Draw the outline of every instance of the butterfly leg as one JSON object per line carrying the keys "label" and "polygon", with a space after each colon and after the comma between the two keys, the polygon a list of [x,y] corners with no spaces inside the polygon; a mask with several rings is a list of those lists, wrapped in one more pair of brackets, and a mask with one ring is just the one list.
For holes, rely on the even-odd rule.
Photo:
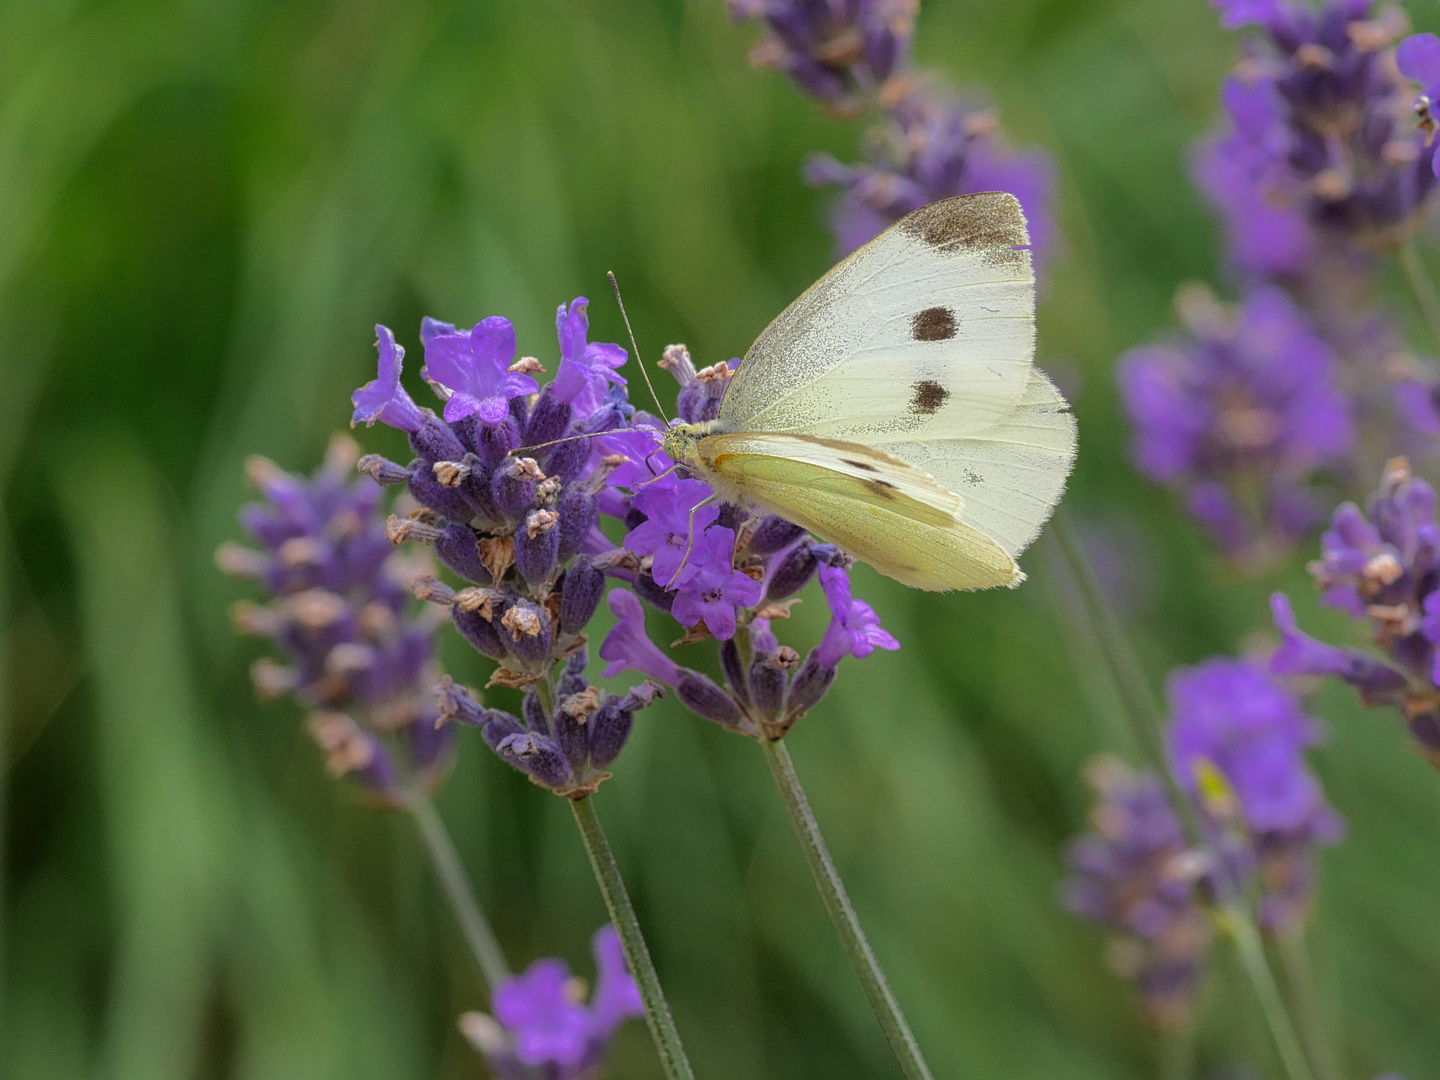
{"label": "butterfly leg", "polygon": [[632,490],[636,490],[646,487],[663,479],[675,473],[679,466],[675,463],[663,472],[647,480],[634,485]]}
{"label": "butterfly leg", "polygon": [[689,557],[693,549],[695,540],[694,529],[695,514],[704,507],[719,501],[719,495],[712,494],[699,502],[691,510],[688,518],[687,541],[686,549],[680,564],[670,579],[669,585],[673,586],[679,579],[688,562]]}

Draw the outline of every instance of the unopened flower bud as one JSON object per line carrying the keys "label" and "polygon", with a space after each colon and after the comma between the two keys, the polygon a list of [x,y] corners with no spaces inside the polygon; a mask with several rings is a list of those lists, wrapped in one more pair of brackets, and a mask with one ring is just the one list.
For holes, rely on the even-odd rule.
{"label": "unopened flower bud", "polygon": [[578,557],[565,572],[559,617],[560,629],[563,634],[580,634],[596,612],[604,589],[605,575],[586,557]]}
{"label": "unopened flower bud", "polygon": [[498,660],[504,660],[507,655],[507,649],[493,623],[478,612],[462,610],[458,605],[451,608],[451,618],[457,629],[472,647],[485,656]]}
{"label": "unopened flower bud", "polygon": [[387,486],[405,483],[410,479],[411,469],[400,465],[377,454],[367,454],[359,459],[356,466],[358,471],[369,476],[378,483]]}
{"label": "unopened flower bud", "polygon": [[515,534],[515,567],[533,589],[538,589],[550,579],[555,569],[560,537],[556,512],[547,510],[535,510],[530,513]]}
{"label": "unopened flower bud", "polygon": [[703,674],[687,669],[682,669],[676,692],[678,697],[687,708],[701,717],[728,726],[733,726],[741,720],[741,714],[737,706],[721,688]]}
{"label": "unopened flower bud", "polygon": [[768,601],[775,602],[799,592],[812,578],[819,564],[814,545],[802,543],[784,555],[770,577],[766,595]]}
{"label": "unopened flower bud", "polygon": [[763,556],[773,554],[784,549],[804,535],[804,528],[775,515],[770,515],[763,518],[756,526],[749,540],[749,549],[754,554]]}
{"label": "unopened flower bud", "polygon": [[548,658],[552,639],[549,619],[544,609],[529,600],[521,599],[505,611],[498,621],[497,628],[500,638],[511,653],[525,663],[538,664]]}
{"label": "unopened flower bud", "polygon": [[517,768],[525,772],[547,787],[554,788],[564,787],[571,777],[569,764],[556,743],[541,735],[528,732],[508,736],[497,745],[496,753]]}
{"label": "unopened flower bud", "polygon": [[479,585],[491,585],[492,578],[481,559],[478,547],[478,536],[467,524],[450,523],[434,542],[435,553],[442,563],[463,578]]}

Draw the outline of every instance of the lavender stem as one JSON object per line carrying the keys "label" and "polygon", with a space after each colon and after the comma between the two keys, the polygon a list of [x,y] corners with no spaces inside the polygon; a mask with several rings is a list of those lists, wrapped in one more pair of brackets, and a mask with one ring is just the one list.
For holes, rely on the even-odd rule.
{"label": "lavender stem", "polygon": [[1248,912],[1233,904],[1223,909],[1220,924],[1234,942],[1240,961],[1255,990],[1259,1004],[1269,1026],[1285,1071],[1290,1080],[1316,1080],[1304,1054],[1270,967],[1265,957],[1259,934]]}
{"label": "lavender stem", "polygon": [[433,868],[446,894],[453,912],[488,990],[492,992],[512,975],[497,939],[476,898],[450,834],[431,800],[423,794],[412,791],[404,802],[423,840]]}
{"label": "lavender stem", "polygon": [[905,1076],[911,1080],[932,1080],[930,1071],[869,943],[832,860],[783,740],[766,741],[761,745],[825,906],[888,1042]]}
{"label": "lavender stem", "polygon": [[644,1005],[646,1020],[668,1080],[693,1080],[693,1074],[639,925],[634,909],[590,796],[570,800],[573,813],[613,924],[618,932],[629,969],[636,982]]}
{"label": "lavender stem", "polygon": [[1296,1015],[1303,1043],[1321,1080],[1342,1080],[1344,1074],[1316,995],[1314,974],[1303,929],[1281,936],[1277,945],[1281,969],[1292,1010]]}
{"label": "lavender stem", "polygon": [[1400,261],[1411,289],[1436,342],[1440,344],[1440,295],[1424,264],[1413,236],[1405,241],[1400,250]]}

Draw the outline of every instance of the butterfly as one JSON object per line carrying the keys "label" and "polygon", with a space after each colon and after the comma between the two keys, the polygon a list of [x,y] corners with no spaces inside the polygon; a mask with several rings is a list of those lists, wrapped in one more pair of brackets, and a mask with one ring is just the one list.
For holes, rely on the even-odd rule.
{"label": "butterfly", "polygon": [[731,377],[714,421],[671,426],[664,435],[664,453],[708,483],[719,499],[784,517],[902,583],[931,591],[1017,585],[1025,578],[1015,560],[1042,528],[1061,496],[1075,456],[1076,427],[1063,396],[1034,364],[1034,281],[1026,224],[1018,200],[1006,193],[982,193],[944,199],[907,215],[831,269],[778,316],[755,341]]}

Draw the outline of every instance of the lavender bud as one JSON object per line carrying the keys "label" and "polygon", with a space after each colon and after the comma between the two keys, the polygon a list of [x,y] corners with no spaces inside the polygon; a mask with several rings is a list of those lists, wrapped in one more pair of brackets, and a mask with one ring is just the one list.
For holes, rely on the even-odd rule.
{"label": "lavender bud", "polygon": [[689,669],[682,669],[676,692],[678,697],[685,706],[701,717],[728,726],[736,725],[741,720],[741,713],[736,705],[719,686],[702,674]]}
{"label": "lavender bud", "polygon": [[719,654],[721,666],[731,693],[744,705],[748,707],[750,702],[748,687],[738,647],[733,637],[721,643]]}
{"label": "lavender bud", "polygon": [[550,621],[544,609],[529,600],[521,599],[505,611],[498,621],[497,629],[500,639],[512,654],[525,663],[538,664],[548,658],[552,641]]}
{"label": "lavender bud", "polygon": [[555,713],[554,727],[556,740],[571,766],[574,775],[578,777],[583,775],[590,756],[590,741],[591,727],[598,712],[597,692],[590,686],[566,699]]}
{"label": "lavender bud", "polygon": [[439,461],[459,461],[466,454],[466,449],[450,427],[429,410],[425,410],[423,426],[409,437],[413,451],[426,460],[426,468]]}
{"label": "lavender bud", "polygon": [[379,484],[387,486],[405,483],[411,474],[409,469],[376,454],[367,454],[357,461],[357,470],[369,476]]}
{"label": "lavender bud", "polygon": [[752,663],[750,671],[750,690],[755,711],[768,719],[778,717],[785,696],[786,684],[786,671],[774,656],[762,653],[757,655]]}
{"label": "lavender bud", "polygon": [[555,508],[560,517],[559,528],[559,546],[557,554],[558,561],[565,562],[577,554],[583,541],[598,521],[598,512],[594,496],[574,485],[566,486],[560,496]]}
{"label": "lavender bud", "polygon": [[471,452],[475,452],[477,447],[479,419],[475,414],[469,414],[450,424],[451,429],[464,446]]}
{"label": "lavender bud", "polygon": [[507,649],[493,623],[484,617],[477,611],[465,611],[458,605],[451,608],[451,620],[463,637],[481,654],[496,660],[504,660],[507,655]]}
{"label": "lavender bud", "polygon": [[557,695],[562,700],[583,692],[588,688],[589,684],[582,670],[573,670],[568,664],[557,682]]}
{"label": "lavender bud", "polygon": [[588,648],[583,645],[570,654],[565,665],[562,678],[578,676],[583,676],[589,662]]}
{"label": "lavender bud", "polygon": [[762,519],[757,525],[749,540],[749,549],[754,554],[763,556],[773,554],[784,549],[804,534],[803,528],[778,516],[770,515]]}
{"label": "lavender bud", "polygon": [[475,513],[471,504],[459,490],[442,485],[431,472],[431,465],[422,459],[418,459],[411,464],[408,486],[409,493],[418,501],[441,515],[454,521],[467,522]]}
{"label": "lavender bud", "polygon": [[668,614],[674,602],[675,592],[666,590],[657,583],[649,573],[638,573],[632,587],[637,596]]}
{"label": "lavender bud", "polygon": [[550,733],[550,724],[536,690],[532,686],[525,689],[522,704],[522,714],[526,728],[546,734]]}
{"label": "lavender bud", "polygon": [[440,537],[435,541],[434,548],[437,556],[443,564],[468,581],[481,585],[488,585],[492,583],[491,577],[481,561],[477,544],[479,538],[468,525],[453,523],[444,529]]}
{"label": "lavender bud", "polygon": [[560,443],[549,450],[546,460],[547,472],[567,483],[576,479],[584,469],[592,450],[589,439],[576,438],[572,441]]}
{"label": "lavender bud", "polygon": [[786,711],[799,715],[814,707],[823,697],[835,679],[836,667],[821,664],[813,650],[798,671],[791,683],[786,699]]}
{"label": "lavender bud", "polygon": [[561,632],[567,634],[579,634],[593,617],[601,598],[605,581],[604,573],[594,566],[589,559],[580,556],[569,566],[564,578],[559,619]]}
{"label": "lavender bud", "polygon": [[522,520],[533,504],[535,482],[545,478],[534,458],[509,458],[496,470],[492,484],[492,497],[496,510],[507,520],[515,521]]}
{"label": "lavender bud", "polygon": [[[523,446],[534,447],[562,438],[569,428],[572,416],[572,406],[554,396],[551,386],[547,385],[531,408],[526,426]],[[559,450],[558,445],[550,450]]]}
{"label": "lavender bud", "polygon": [[496,748],[496,753],[517,768],[533,777],[547,787],[554,788],[564,787],[571,777],[569,765],[559,747],[550,739],[527,732],[509,736],[502,740]]}
{"label": "lavender bud", "polygon": [[548,510],[535,510],[528,514],[524,522],[515,534],[515,566],[533,590],[537,590],[549,580],[555,569],[559,542],[558,517],[555,512]]}
{"label": "lavender bud", "polygon": [[722,527],[731,529],[738,535],[742,527],[752,516],[747,508],[738,504],[726,502],[721,502],[716,523]]}
{"label": "lavender bud", "polygon": [[482,461],[492,470],[502,466],[510,452],[518,449],[521,443],[520,428],[512,418],[508,417],[497,423],[482,425],[478,432],[478,454]]}
{"label": "lavender bud", "polygon": [[482,731],[482,737],[492,750],[498,751],[499,745],[509,737],[526,734],[526,730],[519,720],[507,713],[497,710],[485,710],[485,721]]}
{"label": "lavender bud", "polygon": [[439,713],[439,721],[451,720],[471,726],[481,726],[487,721],[487,712],[473,697],[467,689],[455,683],[452,677],[445,675],[433,689],[438,699]]}
{"label": "lavender bud", "polygon": [[603,768],[614,762],[628,738],[633,725],[633,708],[629,697],[609,695],[589,722],[589,752],[591,764],[596,768]]}
{"label": "lavender bud", "polygon": [[797,593],[808,583],[818,567],[819,561],[812,545],[802,543],[784,556],[771,574],[765,598],[773,603]]}
{"label": "lavender bud", "polygon": [[528,398],[524,396],[518,396],[509,400],[508,406],[510,417],[517,426],[517,431],[523,431],[527,424],[529,412],[529,405]]}

